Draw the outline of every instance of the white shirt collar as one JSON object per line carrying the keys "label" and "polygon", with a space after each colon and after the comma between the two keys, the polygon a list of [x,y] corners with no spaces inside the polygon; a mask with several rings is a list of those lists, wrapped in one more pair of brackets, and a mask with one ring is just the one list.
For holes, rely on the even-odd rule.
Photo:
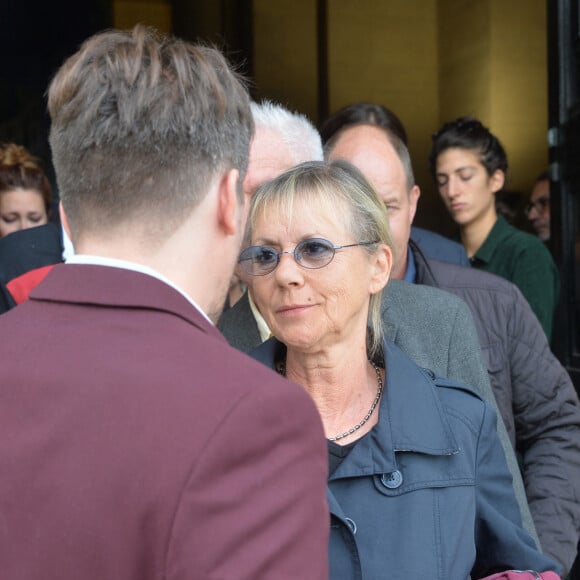
{"label": "white shirt collar", "polygon": [[66,264],[77,264],[94,265],[118,268],[142,273],[153,277],[157,279],[171,287],[179,293],[209,321],[213,326],[213,323],[206,314],[192,298],[165,276],[153,269],[147,266],[129,261],[92,255],[77,254],[67,257]]}
{"label": "white shirt collar", "polygon": [[253,300],[250,289],[248,292],[248,296],[250,308],[255,319],[257,324],[258,329],[262,342],[264,342],[269,339],[272,335],[270,330],[264,318],[263,318]]}

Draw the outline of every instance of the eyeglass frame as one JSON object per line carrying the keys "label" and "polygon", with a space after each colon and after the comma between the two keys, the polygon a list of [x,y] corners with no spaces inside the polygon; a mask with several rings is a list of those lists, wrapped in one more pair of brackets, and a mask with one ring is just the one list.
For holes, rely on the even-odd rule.
{"label": "eyeglass frame", "polygon": [[536,201],[532,202],[531,201],[526,204],[524,208],[524,211],[526,215],[530,213],[533,208],[540,214],[546,210],[550,203],[550,197],[544,196],[537,199]]}
{"label": "eyeglass frame", "polygon": [[[270,246],[264,245],[256,245],[245,248],[241,253],[238,259],[238,263],[245,273],[252,276],[264,276],[273,273],[280,263],[280,259],[283,254],[293,255],[297,264],[303,268],[310,270],[316,270],[328,266],[333,260],[337,250],[359,246],[367,246],[380,243],[380,240],[361,242],[343,245],[336,245],[324,238],[308,238],[299,242],[292,251],[282,251],[278,252]],[[276,258],[275,264],[272,269],[262,273],[256,273],[249,271],[244,267],[243,262],[252,260],[249,258],[243,259],[244,253],[253,248],[266,248],[272,251]],[[318,266],[308,266],[302,263],[302,259],[297,253],[300,247],[310,242],[323,242],[328,245],[328,250],[332,249],[332,253],[330,259],[325,263]]]}

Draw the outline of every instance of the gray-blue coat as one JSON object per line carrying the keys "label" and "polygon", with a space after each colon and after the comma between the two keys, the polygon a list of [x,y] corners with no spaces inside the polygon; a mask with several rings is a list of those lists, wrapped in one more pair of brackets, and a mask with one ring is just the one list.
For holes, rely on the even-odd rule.
{"label": "gray-blue coat", "polygon": [[[331,532],[329,554],[332,580],[425,578],[446,580],[476,578],[507,569],[558,570],[558,565],[537,551],[534,541],[521,526],[521,519],[503,452],[496,433],[496,414],[470,387],[445,379],[435,379],[433,374],[420,368],[390,341],[385,341],[386,385],[377,426],[359,441],[329,479],[328,496],[331,514]],[[273,366],[277,349],[285,347],[271,339],[251,354],[269,366]]]}

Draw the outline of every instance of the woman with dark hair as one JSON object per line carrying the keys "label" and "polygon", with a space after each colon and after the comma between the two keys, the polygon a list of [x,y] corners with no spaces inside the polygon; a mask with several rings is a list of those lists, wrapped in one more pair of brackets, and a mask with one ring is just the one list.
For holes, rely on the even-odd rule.
{"label": "woman with dark hair", "polygon": [[451,216],[459,227],[461,240],[474,267],[494,273],[507,279],[519,287],[537,316],[548,338],[551,338],[553,318],[558,299],[559,288],[558,273],[550,253],[536,237],[516,229],[496,213],[495,194],[504,188],[508,166],[507,155],[499,140],[478,119],[463,117],[447,123],[433,137],[433,144],[429,159],[431,171],[436,181],[439,192]]}
{"label": "woman with dark hair", "polygon": [[0,238],[13,232],[46,224],[48,222],[51,200],[51,188],[48,180],[37,159],[32,156],[24,147],[11,143],[0,144]]}
{"label": "woman with dark hair", "polygon": [[30,292],[48,273],[53,265],[61,261],[62,252],[60,231],[49,221],[51,201],[51,186],[38,160],[25,147],[11,143],[0,143],[0,314],[26,300]]}

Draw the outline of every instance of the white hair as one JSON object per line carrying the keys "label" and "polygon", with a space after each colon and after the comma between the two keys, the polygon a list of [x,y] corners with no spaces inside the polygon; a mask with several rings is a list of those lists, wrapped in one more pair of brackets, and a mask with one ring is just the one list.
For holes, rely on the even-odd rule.
{"label": "white hair", "polygon": [[309,161],[323,161],[323,148],[320,134],[307,117],[297,112],[292,112],[280,105],[264,99],[261,103],[251,102],[251,110],[256,128],[262,128],[272,130],[278,133],[281,139],[286,145],[294,158],[294,165]]}

